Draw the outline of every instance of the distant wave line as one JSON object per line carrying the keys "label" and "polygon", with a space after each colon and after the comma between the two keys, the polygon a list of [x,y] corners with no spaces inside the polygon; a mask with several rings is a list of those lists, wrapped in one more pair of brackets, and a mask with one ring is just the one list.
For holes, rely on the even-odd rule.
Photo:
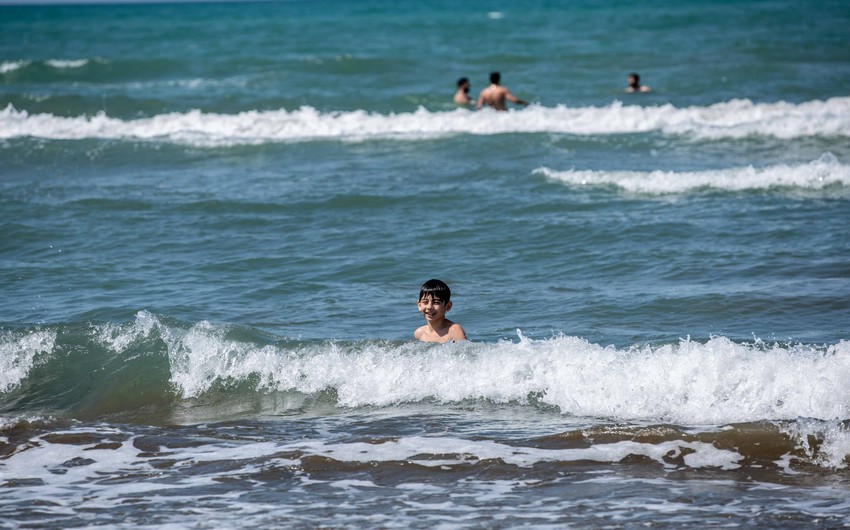
{"label": "distant wave line", "polygon": [[161,114],[146,118],[127,120],[111,117],[104,113],[65,117],[47,113],[33,114],[9,105],[0,112],[0,139],[27,137],[62,140],[95,139],[157,141],[204,147],[324,140],[359,141],[373,139],[392,139],[415,140],[466,134],[477,135],[547,133],[586,136],[659,132],[666,135],[690,136],[699,139],[731,139],[762,136],[786,139],[818,136],[850,138],[850,97],[837,97],[826,100],[815,100],[797,104],[784,102],[758,103],[738,99],[706,106],[676,107],[670,104],[651,106],[626,105],[618,101],[602,107],[532,106],[526,109],[500,113],[489,110],[478,112],[462,109],[447,111],[430,111],[421,107],[414,112],[381,114],[363,110],[323,112],[308,106],[293,110],[246,111],[235,114],[208,113],[197,110]]}
{"label": "distant wave line", "polygon": [[[10,61],[6,61],[0,62],[0,75],[9,73],[26,68],[33,65],[42,64],[57,69],[69,69],[80,68],[90,63],[90,59],[48,59],[43,61],[24,60]],[[99,63],[107,62],[102,59],[94,60]]]}
{"label": "distant wave line", "polygon": [[714,170],[677,172],[673,171],[639,171],[559,170],[543,167],[534,170],[534,174],[542,175],[548,179],[576,187],[597,187],[614,186],[629,192],[651,194],[667,194],[680,193],[703,189],[733,191],[762,190],[772,188],[793,188],[818,190],[831,186],[850,187],[850,165],[842,164],[832,153],[824,153],[821,157],[808,163],[796,164],[780,164],[763,167],[748,166]]}
{"label": "distant wave line", "polygon": [[6,74],[23,68],[31,64],[31,61],[25,60],[20,60],[18,61],[5,61],[0,64],[0,74]]}

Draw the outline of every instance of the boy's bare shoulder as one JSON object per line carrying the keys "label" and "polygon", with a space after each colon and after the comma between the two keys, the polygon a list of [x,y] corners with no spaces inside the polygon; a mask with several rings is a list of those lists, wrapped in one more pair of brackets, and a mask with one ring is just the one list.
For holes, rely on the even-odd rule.
{"label": "boy's bare shoulder", "polygon": [[457,323],[452,323],[449,328],[447,334],[450,340],[468,340],[465,332],[461,325]]}
{"label": "boy's bare shoulder", "polygon": [[450,322],[444,329],[445,333],[436,333],[427,325],[423,325],[415,330],[413,335],[416,340],[428,342],[444,342],[468,340],[465,332],[460,324]]}
{"label": "boy's bare shoulder", "polygon": [[421,340],[424,334],[427,330],[427,325],[422,325],[424,326],[421,326],[415,330],[413,335],[415,339],[420,340]]}

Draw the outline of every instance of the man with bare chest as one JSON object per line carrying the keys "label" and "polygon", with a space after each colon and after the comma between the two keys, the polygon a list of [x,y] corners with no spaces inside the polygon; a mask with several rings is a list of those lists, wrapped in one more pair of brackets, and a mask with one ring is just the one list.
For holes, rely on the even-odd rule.
{"label": "man with bare chest", "polygon": [[501,111],[507,110],[506,101],[510,101],[516,104],[523,105],[528,105],[528,102],[514,96],[507,88],[500,85],[500,72],[492,72],[490,75],[490,86],[482,90],[477,101],[477,109],[481,109],[485,105]]}

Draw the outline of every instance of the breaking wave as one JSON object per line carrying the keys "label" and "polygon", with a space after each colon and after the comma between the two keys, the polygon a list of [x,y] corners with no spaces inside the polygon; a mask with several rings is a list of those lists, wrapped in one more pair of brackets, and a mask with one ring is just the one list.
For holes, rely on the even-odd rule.
{"label": "breaking wave", "polygon": [[[109,116],[102,112],[94,115],[62,116],[51,114],[32,114],[9,105],[0,112],[0,139],[27,137],[62,140],[99,139],[168,142],[206,147],[329,140],[358,141],[373,139],[396,139],[415,140],[464,134],[483,135],[518,133],[546,133],[584,136],[658,132],[662,134],[688,136],[698,139],[734,139],[755,136],[789,139],[813,136],[839,138],[850,137],[850,97],[837,97],[823,101],[817,100],[796,104],[784,102],[754,103],[748,100],[733,100],[706,106],[679,108],[669,104],[658,106],[626,105],[618,101],[603,107],[534,106],[524,109],[500,113],[488,110],[477,112],[464,109],[449,111],[430,111],[422,107],[413,112],[382,114],[361,110],[346,112],[323,112],[308,106],[293,110],[247,111],[235,114],[206,113],[199,110],[161,114],[145,118],[125,120]],[[20,67],[19,63],[2,63],[6,70]]]}
{"label": "breaking wave", "polygon": [[826,153],[814,161],[794,165],[784,164],[762,167],[749,166],[715,170],[677,172],[673,171],[617,171],[571,170],[560,171],[543,167],[533,172],[554,181],[577,187],[615,187],[629,192],[647,194],[671,194],[702,190],[742,191],[778,188],[796,188],[808,190],[820,190],[831,187],[850,187],[850,165],[843,164],[832,154]]}
{"label": "breaking wave", "polygon": [[606,347],[575,337],[561,336],[538,340],[526,338],[518,330],[518,341],[432,345],[400,341],[303,341],[269,337],[251,329],[200,322],[189,326],[142,310],[134,321],[121,324],[95,324],[5,332],[0,338],[4,359],[0,414],[56,414],[90,418],[111,414],[138,413],[148,407],[159,412],[199,401],[211,404],[254,400],[271,413],[309,401],[323,400],[336,407],[380,407],[419,402],[459,403],[481,401],[510,406],[536,406],[575,416],[603,417],[626,421],[664,421],[686,425],[797,419],[842,420],[850,419],[850,341],[818,346],[797,344],[737,343],[720,336],[701,343],[687,339],[661,346]]}

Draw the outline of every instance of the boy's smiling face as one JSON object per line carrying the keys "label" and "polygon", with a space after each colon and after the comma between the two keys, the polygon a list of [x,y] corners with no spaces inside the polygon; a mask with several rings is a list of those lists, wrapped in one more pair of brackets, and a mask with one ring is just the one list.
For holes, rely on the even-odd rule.
{"label": "boy's smiling face", "polygon": [[445,319],[445,314],[451,307],[451,302],[444,302],[437,298],[435,298],[433,294],[428,294],[418,301],[418,308],[428,322],[439,321]]}

